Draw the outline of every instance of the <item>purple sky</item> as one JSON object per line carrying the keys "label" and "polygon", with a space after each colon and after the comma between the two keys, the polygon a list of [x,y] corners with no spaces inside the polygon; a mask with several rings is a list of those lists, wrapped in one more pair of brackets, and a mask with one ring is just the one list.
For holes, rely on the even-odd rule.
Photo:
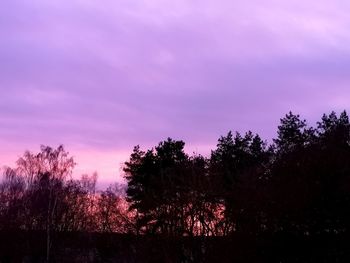
{"label": "purple sky", "polygon": [[350,109],[350,2],[346,0],[289,0],[254,0],[246,1],[224,0],[103,0],[3,0],[0,5],[0,165],[11,164],[27,149],[37,152],[40,144],[55,146],[62,142],[78,162],[76,173],[99,171],[100,180],[110,181],[117,179],[120,173],[120,163],[126,160],[134,145],[139,144],[144,148],[149,148],[168,136],[186,141],[188,150],[206,154],[214,147],[219,136],[231,129],[243,132],[250,128],[267,139],[274,137],[279,119],[289,110],[299,113],[313,124],[325,111]]}

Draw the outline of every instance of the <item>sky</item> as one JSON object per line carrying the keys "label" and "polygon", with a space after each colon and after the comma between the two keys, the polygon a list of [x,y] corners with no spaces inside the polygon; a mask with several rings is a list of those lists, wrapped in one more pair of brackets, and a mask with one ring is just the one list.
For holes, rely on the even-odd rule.
{"label": "sky", "polygon": [[268,140],[275,137],[279,119],[291,110],[314,124],[324,112],[350,110],[350,2],[346,0],[244,0],[103,0],[2,0],[0,4],[0,165],[13,165],[26,149],[37,153],[41,144],[53,146],[63,144],[77,162],[75,175],[97,171],[103,183],[122,179],[121,164],[128,159],[133,147],[138,144],[145,150],[168,137],[185,140],[186,151],[207,154],[215,147],[218,138],[230,130],[243,132],[251,130]]}

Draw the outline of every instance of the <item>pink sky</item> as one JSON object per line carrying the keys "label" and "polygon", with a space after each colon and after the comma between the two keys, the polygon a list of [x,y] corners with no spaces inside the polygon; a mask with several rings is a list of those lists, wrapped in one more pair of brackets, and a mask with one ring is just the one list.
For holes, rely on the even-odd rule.
{"label": "pink sky", "polygon": [[165,138],[183,139],[187,144],[187,151],[208,154],[215,145],[218,138],[229,130],[245,131],[249,129],[270,140],[275,134],[279,118],[291,110],[314,123],[324,112],[349,110],[350,100],[350,2],[338,0],[301,1],[257,0],[246,1],[182,0],[104,0],[5,0],[0,3],[0,165],[13,163],[26,149],[36,152],[41,144],[56,146],[62,143],[78,162],[76,174],[98,172],[102,181],[120,180],[120,164],[126,160],[134,145],[139,144],[145,149],[153,146]]}

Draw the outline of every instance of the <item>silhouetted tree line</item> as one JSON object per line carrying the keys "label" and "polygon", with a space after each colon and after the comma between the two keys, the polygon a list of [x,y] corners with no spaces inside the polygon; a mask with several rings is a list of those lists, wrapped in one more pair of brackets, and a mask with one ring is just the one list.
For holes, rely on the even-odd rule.
{"label": "silhouetted tree line", "polygon": [[20,231],[45,232],[47,261],[49,261],[50,251],[55,234],[69,232],[110,232],[127,233],[132,232],[134,228],[128,207],[123,196],[124,189],[118,184],[111,185],[104,191],[96,191],[97,173],[91,176],[83,175],[80,180],[72,179],[72,171],[75,165],[73,158],[65,150],[62,145],[55,149],[43,145],[39,154],[34,154],[28,151],[22,157],[18,159],[16,168],[4,167],[3,178],[0,185],[0,232],[16,232]]}
{"label": "silhouetted tree line", "polygon": [[139,146],[135,147],[129,161],[125,163],[124,170],[128,184],[127,191],[127,199],[135,213],[136,233],[167,235],[165,236],[228,236],[240,233],[248,235],[261,235],[281,233],[289,233],[301,236],[317,235],[326,233],[335,235],[347,233],[350,229],[350,126],[348,116],[345,111],[338,116],[333,112],[328,115],[324,115],[315,128],[308,126],[306,121],[291,112],[281,119],[278,128],[277,137],[270,146],[260,136],[249,131],[244,134],[230,132],[225,136],[219,138],[216,149],[212,151],[209,159],[197,154],[190,156],[184,152],[184,142],[173,140],[169,138],[150,150],[142,151]]}
{"label": "silhouetted tree line", "polygon": [[56,149],[43,145],[39,154],[34,154],[28,151],[22,157],[18,159],[16,168],[5,167],[3,174],[3,179],[0,185],[0,230],[7,230],[16,229],[34,231],[42,230],[50,232],[81,231],[91,232],[96,231],[126,233],[132,231],[132,225],[130,213],[123,197],[123,186],[118,184],[111,185],[104,191],[96,191],[97,174],[90,175],[84,175],[79,179],[73,179],[71,175],[75,164],[73,160],[61,145]]}
{"label": "silhouetted tree line", "polygon": [[96,191],[97,174],[82,176],[80,180],[71,177],[75,161],[61,145],[56,149],[44,145],[38,154],[27,152],[18,160],[15,168],[4,168],[0,189],[0,231],[39,232],[45,235],[46,261],[50,261],[50,250],[57,235],[70,232],[89,233],[117,233],[135,236],[152,236],[172,239],[187,237],[202,238],[233,237],[248,237],[253,240],[281,235],[291,235],[303,241],[325,235],[335,237],[349,235],[350,227],[350,125],[348,116],[345,111],[338,116],[333,112],[322,117],[315,127],[309,126],[305,120],[290,112],[281,119],[276,138],[270,145],[258,135],[249,131],[244,134],[230,132],[219,139],[216,147],[208,157],[196,154],[190,155],[184,152],[185,142],[168,138],[151,149],[144,151],[137,145],[123,168],[127,185],[125,194],[122,184],[115,184],[102,191]]}

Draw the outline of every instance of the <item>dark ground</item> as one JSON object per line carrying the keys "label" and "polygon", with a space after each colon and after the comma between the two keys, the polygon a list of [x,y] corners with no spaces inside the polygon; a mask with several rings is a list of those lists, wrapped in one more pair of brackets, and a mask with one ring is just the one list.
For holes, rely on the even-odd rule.
{"label": "dark ground", "polygon": [[[178,238],[171,238],[144,236],[137,236],[113,234],[83,233],[61,233],[55,235],[52,245],[50,262],[218,262],[328,262],[350,262],[350,236],[336,236],[328,235],[302,238],[288,235],[280,235],[260,237],[259,238],[246,236],[193,238],[188,237]],[[45,262],[46,256],[46,245],[45,232],[2,232],[0,236],[0,262]]]}

